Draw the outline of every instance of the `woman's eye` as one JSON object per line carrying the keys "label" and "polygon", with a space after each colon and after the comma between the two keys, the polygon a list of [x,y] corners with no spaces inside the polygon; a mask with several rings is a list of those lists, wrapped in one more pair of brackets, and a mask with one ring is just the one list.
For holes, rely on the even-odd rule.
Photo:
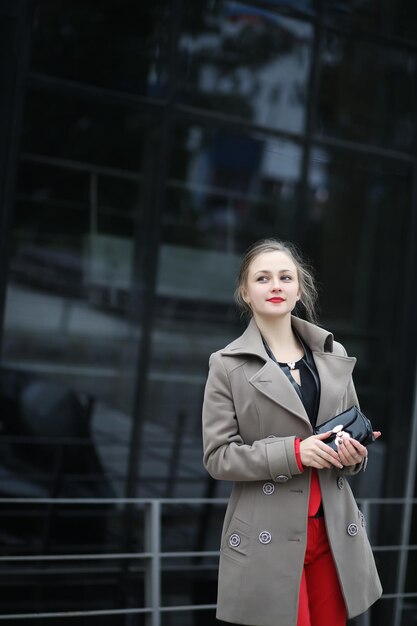
{"label": "woman's eye", "polygon": [[285,275],[281,277],[281,280],[283,280],[287,282],[292,280],[292,277],[288,275]]}
{"label": "woman's eye", "polygon": [[257,278],[257,282],[265,282],[269,279],[265,276],[261,276]]}

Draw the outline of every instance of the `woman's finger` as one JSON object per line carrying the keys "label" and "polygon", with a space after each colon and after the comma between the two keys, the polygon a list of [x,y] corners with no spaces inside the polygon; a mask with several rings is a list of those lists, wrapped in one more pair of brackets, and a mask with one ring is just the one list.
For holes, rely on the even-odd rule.
{"label": "woman's finger", "polygon": [[365,447],[354,439],[350,439],[344,441],[339,447],[339,456],[342,462],[345,466],[355,465],[361,462],[367,455],[367,451]]}
{"label": "woman's finger", "polygon": [[329,436],[331,431],[318,435],[313,435],[300,442],[300,454],[303,465],[314,467],[320,469],[325,468],[329,468],[333,466],[340,468],[341,466],[340,460],[338,454],[323,441],[325,439]]}
{"label": "woman's finger", "polygon": [[348,439],[343,442],[346,446],[349,451],[352,455],[356,455],[356,453],[359,453],[362,457],[366,456],[367,452],[366,447],[356,440],[352,438],[351,438],[349,439]]}

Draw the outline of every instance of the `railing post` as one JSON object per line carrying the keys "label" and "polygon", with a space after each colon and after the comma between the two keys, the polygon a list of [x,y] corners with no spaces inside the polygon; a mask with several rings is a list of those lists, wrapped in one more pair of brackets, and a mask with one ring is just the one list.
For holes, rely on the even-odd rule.
{"label": "railing post", "polygon": [[92,241],[96,234],[97,236],[98,228],[98,176],[96,171],[90,171],[89,188],[89,193],[90,225],[90,235]]}
{"label": "railing post", "polygon": [[146,607],[151,609],[151,612],[145,615],[145,622],[146,626],[160,626],[161,585],[161,504],[159,500],[153,500],[145,505],[145,551],[151,554],[147,561],[145,576],[145,599]]}
{"label": "railing post", "polygon": [[[372,524],[371,521],[371,514],[370,503],[368,499],[361,499],[361,509],[365,519],[368,530],[369,535],[371,535]],[[369,609],[357,618],[357,626],[371,626],[371,618]]]}
{"label": "railing post", "polygon": [[415,487],[417,463],[417,452],[416,448],[417,442],[417,371],[416,369],[414,388],[414,397],[412,417],[412,422],[410,430],[406,482],[400,541],[401,548],[399,556],[396,590],[397,597],[395,603],[394,617],[393,626],[400,626],[402,620],[404,591],[406,580],[408,560],[408,546],[410,542],[410,537],[413,509],[413,496],[415,491]]}

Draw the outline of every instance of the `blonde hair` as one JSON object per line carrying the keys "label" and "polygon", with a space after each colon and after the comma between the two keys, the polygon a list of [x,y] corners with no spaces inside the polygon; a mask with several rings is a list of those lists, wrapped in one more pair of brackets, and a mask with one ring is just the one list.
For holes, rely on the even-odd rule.
{"label": "blonde hair", "polygon": [[261,254],[268,252],[280,251],[288,255],[294,263],[297,269],[297,274],[301,292],[301,298],[294,309],[294,313],[298,316],[300,305],[304,310],[306,319],[311,322],[316,323],[316,305],[318,294],[315,282],[313,270],[304,260],[300,252],[293,243],[270,238],[261,240],[252,244],[246,252],[242,260],[236,283],[235,300],[242,313],[252,316],[252,312],[250,307],[243,298],[242,292],[246,285],[250,266],[254,259]]}

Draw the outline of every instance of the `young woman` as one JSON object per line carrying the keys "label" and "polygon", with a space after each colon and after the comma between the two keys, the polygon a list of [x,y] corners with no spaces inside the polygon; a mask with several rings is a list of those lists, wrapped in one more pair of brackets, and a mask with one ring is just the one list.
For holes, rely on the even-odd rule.
{"label": "young woman", "polygon": [[364,469],[367,461],[367,449],[354,439],[345,440],[335,453],[323,440],[330,434],[313,435],[313,428],[359,402],[351,378],[356,359],[347,356],[345,349],[325,330],[292,314],[301,305],[310,319],[314,319],[316,292],[311,272],[291,244],[271,239],[254,244],[243,259],[235,295],[238,303],[252,319],[242,336],[211,356],[203,409],[204,465],[214,478],[234,482],[222,532],[219,578],[217,617],[227,622],[257,626],[345,626],[346,620],[363,612],[380,597],[382,590],[367,536],[365,520],[354,499],[346,477]]}

